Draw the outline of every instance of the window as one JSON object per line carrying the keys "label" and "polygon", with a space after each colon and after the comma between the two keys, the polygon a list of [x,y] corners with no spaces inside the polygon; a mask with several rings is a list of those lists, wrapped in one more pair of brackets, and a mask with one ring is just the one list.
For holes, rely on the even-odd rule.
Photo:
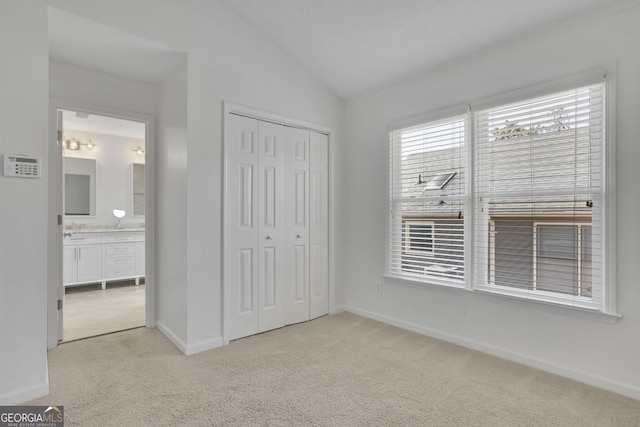
{"label": "window", "polygon": [[464,286],[465,266],[465,231],[464,213],[467,195],[465,182],[467,161],[465,136],[468,119],[465,115],[400,130],[392,133],[391,150],[391,205],[388,270],[392,274],[444,282],[454,286]]}
{"label": "window", "polygon": [[408,220],[404,222],[404,254],[433,255],[434,249],[434,222],[430,221],[412,221]]}
{"label": "window", "polygon": [[392,131],[390,135],[390,203],[388,251],[388,274],[392,276],[585,308],[604,310],[605,285],[603,276],[605,213],[604,168],[604,82],[544,96]]}

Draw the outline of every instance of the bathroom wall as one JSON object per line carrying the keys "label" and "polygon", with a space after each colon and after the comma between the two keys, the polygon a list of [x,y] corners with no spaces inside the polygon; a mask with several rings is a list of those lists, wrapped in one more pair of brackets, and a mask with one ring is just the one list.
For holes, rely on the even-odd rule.
{"label": "bathroom wall", "polygon": [[96,213],[95,217],[79,216],[65,216],[65,225],[68,229],[72,224],[77,228],[108,228],[115,227],[117,221],[113,214],[113,209],[122,209],[126,210],[126,216],[121,221],[121,225],[125,227],[140,227],[144,222],[144,216],[132,216],[132,163],[145,163],[145,155],[136,153],[136,148],[140,146],[144,149],[146,142],[142,139],[85,132],[65,128],[65,139],[74,138],[83,142],[90,140],[96,145],[88,150],[84,145],[78,150],[64,149],[64,157],[92,159],[96,160],[97,175],[96,180]]}

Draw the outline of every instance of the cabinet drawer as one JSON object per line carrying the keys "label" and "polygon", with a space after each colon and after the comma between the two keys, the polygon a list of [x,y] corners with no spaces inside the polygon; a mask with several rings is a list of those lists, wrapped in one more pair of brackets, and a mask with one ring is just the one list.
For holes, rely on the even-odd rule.
{"label": "cabinet drawer", "polygon": [[111,232],[107,233],[104,233],[104,242],[125,242],[129,241],[133,242],[137,240],[137,234],[134,232]]}
{"label": "cabinet drawer", "polygon": [[65,237],[63,241],[65,245],[88,244],[93,243],[99,243],[103,241],[103,235],[100,233],[72,233],[70,237]]}
{"label": "cabinet drawer", "polygon": [[106,259],[106,270],[109,271],[110,269],[128,267],[126,268],[132,267],[135,271],[136,263],[135,254],[126,254],[124,255],[118,255],[108,256]]}
{"label": "cabinet drawer", "polygon": [[113,255],[132,254],[136,254],[136,248],[135,243],[114,243],[110,244],[105,244],[105,254],[108,256]]}
{"label": "cabinet drawer", "polygon": [[107,269],[105,276],[106,280],[113,279],[117,279],[132,278],[136,276],[135,267],[129,267],[131,268],[123,267],[115,268]]}

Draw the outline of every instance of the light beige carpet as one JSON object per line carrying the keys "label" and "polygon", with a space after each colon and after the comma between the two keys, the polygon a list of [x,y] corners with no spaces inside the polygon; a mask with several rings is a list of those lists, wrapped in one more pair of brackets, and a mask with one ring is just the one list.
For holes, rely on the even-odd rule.
{"label": "light beige carpet", "polygon": [[28,403],[65,405],[66,426],[493,426],[640,426],[640,402],[483,354],[347,313],[343,313],[235,341],[228,346],[185,357],[156,330],[143,328],[61,345],[49,353],[51,395]]}

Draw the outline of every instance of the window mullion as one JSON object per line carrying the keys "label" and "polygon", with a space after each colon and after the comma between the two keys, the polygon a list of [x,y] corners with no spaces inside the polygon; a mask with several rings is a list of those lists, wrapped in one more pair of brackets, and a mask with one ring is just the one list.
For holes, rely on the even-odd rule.
{"label": "window mullion", "polygon": [[465,163],[467,178],[465,192],[465,212],[464,221],[465,239],[464,243],[465,253],[465,271],[468,272],[465,279],[465,289],[472,290],[477,282],[478,278],[474,267],[475,219],[476,215],[475,210],[475,162],[476,164],[475,149],[475,114],[471,112],[469,107],[466,119],[465,143],[467,148],[466,153],[466,163]]}

